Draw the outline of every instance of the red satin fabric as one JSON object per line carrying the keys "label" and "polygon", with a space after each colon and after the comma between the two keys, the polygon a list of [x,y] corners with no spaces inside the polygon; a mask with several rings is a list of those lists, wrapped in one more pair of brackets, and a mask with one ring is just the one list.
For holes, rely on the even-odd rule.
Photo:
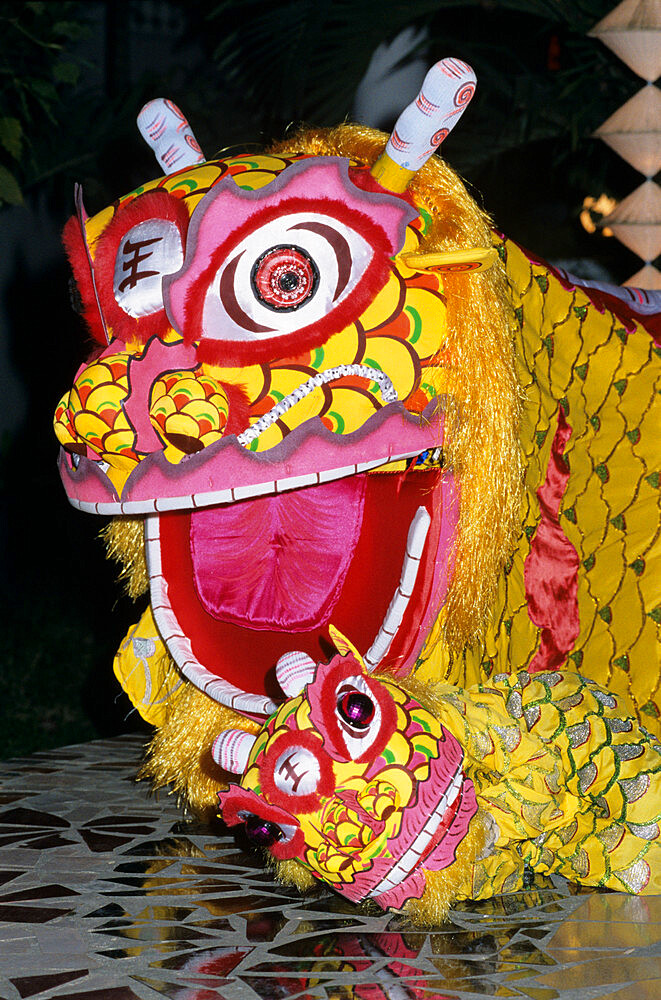
{"label": "red satin fabric", "polygon": [[577,594],[579,557],[573,545],[565,535],[559,520],[560,505],[570,475],[568,462],[564,457],[564,449],[573,431],[560,407],[545,482],[537,491],[541,516],[525,565],[524,576],[529,618],[541,629],[540,646],[528,668],[529,672],[554,669],[564,662],[578,635],[580,626]]}

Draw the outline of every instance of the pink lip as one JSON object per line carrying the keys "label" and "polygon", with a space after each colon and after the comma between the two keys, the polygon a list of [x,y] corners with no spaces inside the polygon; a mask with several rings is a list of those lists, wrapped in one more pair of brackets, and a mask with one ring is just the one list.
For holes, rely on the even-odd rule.
{"label": "pink lip", "polygon": [[435,401],[422,416],[410,414],[401,402],[385,405],[359,430],[345,437],[332,433],[318,419],[310,420],[290,433],[284,441],[267,452],[254,453],[241,446],[233,434],[174,465],[169,464],[160,451],[147,455],[130,475],[119,497],[109,479],[96,463],[82,457],[75,469],[65,452],[60,456],[60,473],[70,501],[74,506],[93,513],[108,514],[160,513],[170,510],[181,510],[232,502],[270,492],[274,493],[330,481],[367,470],[404,456],[413,456],[437,447],[443,440],[443,415]]}
{"label": "pink lip", "polygon": [[439,870],[453,863],[458,845],[467,834],[470,822],[478,809],[473,784],[462,772],[463,752],[457,740],[444,729],[440,756],[431,761],[428,780],[417,783],[417,802],[404,810],[402,828],[398,836],[388,841],[388,852],[393,856],[389,859],[377,858],[371,868],[356,875],[352,883],[336,888],[353,901],[359,902],[369,897],[377,900],[382,907],[400,908],[407,899],[421,896],[425,885],[423,870]]}

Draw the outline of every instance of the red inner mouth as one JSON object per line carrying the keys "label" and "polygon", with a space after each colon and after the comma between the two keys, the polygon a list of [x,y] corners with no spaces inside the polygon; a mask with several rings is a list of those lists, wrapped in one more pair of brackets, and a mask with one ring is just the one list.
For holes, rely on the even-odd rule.
{"label": "red inner mouth", "polygon": [[333,651],[323,628],[329,620],[365,654],[375,638],[399,582],[410,523],[421,504],[433,515],[414,591],[398,633],[379,667],[395,669],[409,657],[413,643],[420,644],[419,626],[430,598],[442,519],[441,472],[363,475],[274,497],[250,499],[230,506],[160,515],[161,562],[170,606],[198,661],[211,672],[244,691],[278,697],[280,692],[272,670],[280,656],[296,647],[319,661],[326,661]]}

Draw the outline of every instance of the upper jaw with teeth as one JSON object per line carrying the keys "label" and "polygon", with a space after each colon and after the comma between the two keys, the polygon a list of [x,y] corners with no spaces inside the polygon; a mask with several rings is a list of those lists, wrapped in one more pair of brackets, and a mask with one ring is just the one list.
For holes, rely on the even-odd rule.
{"label": "upper jaw with teeth", "polygon": [[[405,479],[405,492],[417,487],[420,501],[398,516],[394,507],[372,511],[377,524],[360,523],[352,544],[361,555],[360,539],[372,530],[389,537],[392,544],[396,532],[400,548],[377,610],[357,638],[371,668],[382,662],[397,639],[411,624],[403,621],[421,577],[418,572],[424,557],[429,567],[441,535],[445,545],[453,532],[456,508],[451,472],[445,469],[442,484],[431,491],[429,477],[439,479],[444,417],[442,398],[432,399],[421,415],[410,413],[389,375],[373,367],[353,363],[333,366],[314,373],[299,372],[293,389],[236,433],[226,433],[200,449],[178,457],[157,449],[142,456],[119,487],[103,457],[95,461],[89,446],[85,457],[74,451],[61,456],[61,471],[72,503],[82,509],[99,514],[147,515],[146,536],[154,615],[160,633],[183,675],[211,697],[241,712],[257,715],[269,714],[274,704],[274,693],[243,670],[240,684],[227,675],[225,667],[202,653],[192,618],[183,618],[173,596],[174,582],[163,569],[160,515],[226,508],[300,493],[308,498],[336,483],[370,474],[370,491],[374,491],[373,477],[392,470]],[[150,399],[139,378],[152,379],[162,366],[185,362],[181,346],[151,342],[127,362],[127,390],[120,406],[137,423],[138,402]],[[378,406],[361,426],[347,434],[330,429],[319,415],[303,418],[316,395],[329,392],[366,399],[366,385]],[[263,676],[285,650],[277,636],[275,651],[265,650],[256,669]],[[329,605],[327,612],[311,625],[317,644],[334,608]],[[372,565],[365,565],[363,586],[354,585],[354,594],[374,585]],[[287,419],[293,427],[274,444],[272,434]],[[428,573],[424,587],[440,584],[441,594],[448,581]],[[140,443],[150,441],[144,416],[136,434]],[[418,653],[421,642],[404,650],[403,667]],[[377,545],[371,544],[369,561],[384,565]],[[281,379],[290,369],[285,366],[270,373],[271,385]],[[309,530],[320,527],[311,502]],[[444,523],[427,538],[431,518]],[[194,373],[182,367],[180,373],[188,386]],[[363,607],[352,610],[358,620],[366,616]],[[391,499],[399,506],[399,490],[394,490]],[[321,653],[316,645],[308,651],[317,658]],[[325,558],[321,540],[316,557]],[[430,611],[424,600],[416,610]],[[289,535],[288,551],[297,547]],[[412,531],[412,546],[406,541]]]}
{"label": "upper jaw with teeth", "polygon": [[62,448],[59,468],[72,505],[91,513],[132,515],[205,507],[322,483],[416,458],[439,447],[443,433],[443,399],[432,400],[421,415],[412,415],[398,399],[389,377],[380,372],[379,391],[389,401],[351,435],[340,435],[330,430],[320,418],[312,417],[295,426],[281,441],[259,451],[260,444],[286,412],[292,411],[316,389],[337,383],[359,369],[361,378],[368,378],[366,366],[346,365],[312,376],[237,434],[225,434],[191,454],[179,456],[175,466],[161,448],[145,454],[133,461],[122,454],[114,456],[85,449]]}
{"label": "upper jaw with teeth", "polygon": [[[441,277],[420,273],[405,255],[418,249],[424,222],[409,203],[391,195],[362,193],[348,176],[346,162],[292,159],[261,192],[243,193],[228,179],[194,203],[181,270],[164,277],[164,304],[171,326],[138,340],[125,337],[118,323],[107,345],[80,372],[57,408],[56,431],[62,445],[60,471],[71,503],[83,510],[106,515],[147,516],[146,534],[154,616],[161,635],[183,675],[216,700],[248,714],[269,713],[278,695],[267,675],[297,632],[307,653],[319,659],[329,622],[337,620],[355,637],[372,668],[391,657],[402,671],[413,663],[446,590],[457,503],[451,473],[439,474],[437,456],[444,439],[443,383],[439,359],[447,330]],[[277,355],[283,340],[238,344],[243,356],[232,359],[213,347],[213,336],[228,336],[246,303],[247,285],[236,302],[222,304],[224,278],[213,279],[206,290],[198,340],[189,336],[186,286],[200,280],[198,262],[206,252],[217,256],[218,275],[230,274],[236,252],[214,244],[213,219],[222,206],[248,218],[291,189],[316,172],[323,171],[331,188],[388,231],[373,289],[341,323],[313,330],[296,354]],[[267,524],[268,546],[255,544],[250,518],[234,517],[232,526],[254,558],[245,586],[261,594],[255,614],[231,593],[235,582],[226,575],[229,597],[213,587],[221,556],[231,567],[237,556],[212,540],[219,554],[217,563],[201,558],[215,515],[203,522],[200,513],[215,510],[226,535],[229,509],[247,506]],[[345,294],[369,263],[368,243],[354,243],[342,218],[330,245],[331,296]],[[153,203],[129,197],[113,217],[118,226],[125,216],[132,236],[118,243],[119,255],[132,239],[164,235],[177,242],[174,221],[153,232],[127,213]],[[317,612],[283,607],[267,591],[290,592],[300,579],[299,605],[311,593]],[[84,224],[96,256],[111,233],[102,213]],[[292,216],[292,234],[313,241],[328,231],[328,220],[304,226]],[[181,562],[169,554],[180,544],[192,584],[183,594]],[[252,169],[229,161],[229,172],[241,170],[241,186],[250,187]],[[187,520],[175,543],[168,518],[180,515]],[[403,487],[384,487],[382,473],[396,473]],[[281,322],[275,312],[260,312],[259,325]],[[345,243],[354,256],[350,268],[337,257]],[[139,284],[116,302],[132,308]],[[350,493],[356,499],[352,519],[341,513]],[[316,561],[334,564],[326,576],[310,565]],[[367,486],[332,486],[367,477]],[[284,312],[287,330],[296,326],[295,314]],[[203,329],[207,314],[222,325]],[[306,537],[317,532],[320,538],[316,551]],[[278,566],[272,552],[279,546],[283,554]],[[262,561],[270,567],[257,581]],[[322,290],[309,301],[317,308]]]}

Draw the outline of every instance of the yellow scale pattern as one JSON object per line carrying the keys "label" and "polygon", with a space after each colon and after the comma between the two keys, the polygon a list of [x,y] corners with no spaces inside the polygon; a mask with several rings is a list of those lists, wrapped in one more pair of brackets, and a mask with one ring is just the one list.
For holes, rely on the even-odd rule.
{"label": "yellow scale pattern", "polygon": [[567,289],[542,266],[536,265],[512,242],[498,244],[506,263],[520,330],[515,349],[518,373],[525,399],[520,436],[527,476],[517,548],[501,577],[493,619],[484,640],[452,661],[441,641],[441,621],[424,648],[415,676],[424,681],[443,676],[454,683],[471,685],[495,673],[515,671],[529,665],[539,645],[540,631],[529,617],[523,570],[541,514],[536,492],[544,483],[560,405],[573,432],[564,453],[571,471],[560,511],[560,525],[579,556],[578,591],[580,631],[566,665],[591,677],[614,693],[627,693],[650,728],[661,734],[659,719],[661,590],[659,547],[659,474],[661,451],[658,386],[658,350],[649,334],[637,326],[630,332],[609,312],[601,313],[581,289]]}
{"label": "yellow scale pattern", "polygon": [[458,898],[482,898],[524,887],[525,864],[538,873],[559,873],[574,881],[632,892],[661,892],[659,785],[661,781],[661,744],[638,721],[626,696],[612,696],[575,672],[555,671],[532,675],[522,671],[517,675],[496,674],[489,684],[465,690],[439,684],[434,712],[460,742],[466,753],[464,769],[474,782],[479,806],[495,820],[488,854],[474,864],[470,884],[465,886]]}

